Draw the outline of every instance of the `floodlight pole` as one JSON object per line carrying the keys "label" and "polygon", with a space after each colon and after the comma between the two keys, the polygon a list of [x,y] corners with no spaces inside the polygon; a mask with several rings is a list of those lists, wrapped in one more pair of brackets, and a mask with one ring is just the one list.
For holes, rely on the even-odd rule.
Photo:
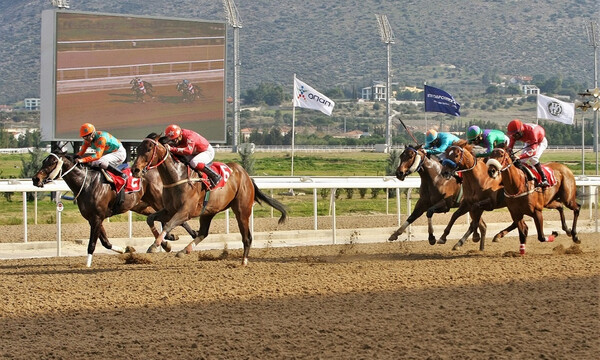
{"label": "floodlight pole", "polygon": [[392,147],[391,128],[391,121],[392,117],[391,110],[391,103],[390,99],[391,93],[391,46],[395,41],[394,35],[386,15],[381,15],[375,14],[378,25],[378,29],[382,42],[386,43],[387,57],[387,71],[386,94],[386,152],[390,152]]}
{"label": "floodlight pole", "polygon": [[242,21],[237,8],[233,0],[223,0],[226,16],[228,23],[233,29],[233,64],[234,62],[233,71],[233,119],[232,152],[236,153],[238,150],[238,144],[240,133],[240,124],[239,115],[240,111],[239,90],[239,70],[240,66],[239,53],[239,30],[242,26]]}
{"label": "floodlight pole", "polygon": [[[590,21],[589,25],[586,25],[586,29],[590,46],[592,46],[594,50],[594,88],[598,88],[598,48],[600,41],[600,33],[598,25],[595,21]],[[598,155],[598,129],[599,125],[598,120],[598,111],[594,111],[594,126],[593,149],[596,155],[596,175],[599,175],[599,168],[598,164],[599,160]]]}

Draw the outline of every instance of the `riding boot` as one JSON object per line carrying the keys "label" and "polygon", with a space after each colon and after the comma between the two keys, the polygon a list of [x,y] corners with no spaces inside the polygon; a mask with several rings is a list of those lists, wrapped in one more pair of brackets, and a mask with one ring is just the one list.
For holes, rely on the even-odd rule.
{"label": "riding boot", "polygon": [[207,165],[205,165],[201,170],[197,167],[196,170],[199,170],[205,173],[208,177],[212,184],[215,186],[221,181],[221,176],[215,172]]}
{"label": "riding boot", "polygon": [[545,175],[542,168],[541,163],[537,162],[539,163],[536,163],[535,167],[539,174],[541,178],[541,180],[539,184],[537,185],[540,187],[545,188],[549,186],[549,184]]}
{"label": "riding boot", "polygon": [[124,179],[128,178],[127,177],[123,172],[116,167],[112,165],[108,165],[107,168],[109,170],[113,173],[119,176]]}

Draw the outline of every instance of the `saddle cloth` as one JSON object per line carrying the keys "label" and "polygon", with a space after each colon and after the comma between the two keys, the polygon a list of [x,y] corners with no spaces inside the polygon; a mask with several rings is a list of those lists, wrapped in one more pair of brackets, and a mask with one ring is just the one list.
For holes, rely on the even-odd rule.
{"label": "saddle cloth", "polygon": [[115,186],[116,191],[118,194],[125,185],[125,193],[131,193],[140,191],[141,187],[140,186],[140,179],[132,176],[130,167],[126,164],[119,165],[119,169],[127,176],[127,179],[124,179],[119,176],[114,174],[108,170],[105,171],[110,175]]}
{"label": "saddle cloth", "polygon": [[[214,171],[221,176],[220,182],[213,187],[210,188],[210,190],[217,189],[223,187],[226,183],[228,179],[232,172],[231,168],[228,167],[225,163],[219,162],[213,162],[208,166]],[[201,173],[201,179],[209,188],[211,184],[209,180],[207,175],[205,173]]]}
{"label": "saddle cloth", "polygon": [[[545,165],[542,164],[541,166],[547,179],[550,186],[554,186],[556,183],[556,178],[555,178],[553,170]],[[527,168],[536,179],[537,183],[541,182],[541,177],[540,175],[534,167],[527,164],[525,164]]]}

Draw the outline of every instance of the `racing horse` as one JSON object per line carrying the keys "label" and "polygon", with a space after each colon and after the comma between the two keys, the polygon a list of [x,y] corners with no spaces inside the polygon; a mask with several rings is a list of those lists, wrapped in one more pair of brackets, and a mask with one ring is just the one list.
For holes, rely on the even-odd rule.
{"label": "racing horse", "polygon": [[179,82],[176,86],[177,91],[182,93],[182,101],[185,102],[192,102],[197,99],[201,98],[201,89],[198,85],[192,84],[192,90],[190,90],[188,86],[183,82]]}
{"label": "racing horse", "polygon": [[[154,99],[154,94],[153,85],[146,81],[140,79],[136,77],[130,81],[132,94],[133,94],[138,102],[145,102],[144,98],[146,95],[153,99]],[[141,87],[138,81],[142,81],[143,87]]]}
{"label": "racing horse", "polygon": [[[508,150],[500,146],[492,151],[487,163],[489,168],[488,173],[493,179],[501,175],[507,206],[514,222],[518,224],[520,247],[520,253],[525,255],[525,246],[528,229],[523,217],[527,215],[533,218],[537,231],[539,242],[553,242],[558,233],[554,232],[548,237],[544,237],[542,208],[557,209],[560,215],[562,228],[572,239],[574,243],[579,244],[576,228],[580,207],[576,200],[576,184],[574,176],[570,169],[563,164],[555,162],[543,164],[553,173],[548,179],[555,179],[548,188],[542,189],[529,182],[524,172],[515,166]],[[565,219],[563,205],[574,211],[572,229],[568,228]]]}
{"label": "racing horse", "polygon": [[134,176],[140,177],[152,169],[157,169],[164,185],[163,194],[164,208],[147,218],[148,223],[158,220],[165,223],[163,230],[149,248],[147,252],[154,252],[162,242],[165,235],[175,227],[192,218],[199,217],[200,227],[198,234],[186,247],[177,254],[178,258],[190,253],[196,245],[208,236],[211,222],[215,215],[229,208],[234,212],[242,238],[243,246],[243,252],[242,265],[247,265],[249,252],[252,242],[252,236],[249,224],[254,202],[261,204],[261,200],[280,212],[279,225],[286,221],[287,211],[284,205],[263,193],[244,169],[237,163],[220,164],[229,170],[224,173],[225,184],[221,187],[212,190],[208,189],[206,183],[198,180],[195,171],[191,171],[187,165],[173,157],[165,146],[169,139],[156,133],[150,133],[137,148],[135,160],[132,167]]}
{"label": "racing horse", "polygon": [[[445,150],[445,159],[442,163],[442,175],[448,178],[461,172],[463,180],[463,199],[459,207],[453,214],[450,220],[438,242],[440,244],[444,243],[455,221],[466,212],[470,212],[471,218],[471,223],[467,231],[453,248],[455,250],[462,246],[469,235],[475,231],[483,212],[506,207],[504,192],[501,181],[501,177],[491,178],[487,175],[487,167],[483,160],[476,158],[473,152],[473,146],[463,139],[456,142]],[[518,226],[515,222],[494,236],[494,243]],[[485,241],[485,232],[482,231],[480,242],[480,250],[484,251]],[[478,240],[474,236],[474,241]]]}
{"label": "racing horse", "polygon": [[[41,187],[58,177],[62,178],[75,195],[80,213],[88,222],[90,226],[90,234],[87,251],[87,267],[90,267],[98,238],[104,247],[122,254],[126,249],[110,243],[103,225],[104,219],[130,210],[143,215],[149,215],[162,208],[162,184],[158,171],[151,171],[147,172],[141,182],[139,191],[125,194],[122,204],[116,208],[117,194],[112,185],[106,181],[101,171],[76,162],[75,157],[55,148],[51,154],[43,160],[42,166],[32,178],[34,186]],[[185,222],[182,226],[194,237],[196,232]],[[170,243],[164,242],[160,244],[166,251],[170,251]],[[176,240],[175,236],[169,234],[166,238],[170,240]],[[155,228],[151,227],[153,233],[159,233]]]}
{"label": "racing horse", "polygon": [[[462,198],[462,187],[457,182],[454,177],[447,179],[441,175],[441,164],[437,161],[430,159],[422,148],[422,144],[415,146],[405,146],[404,151],[400,155],[400,162],[396,171],[396,177],[402,181],[409,175],[415,171],[419,174],[421,181],[419,192],[419,198],[413,211],[404,223],[389,237],[389,241],[397,240],[399,235],[403,233],[407,227],[419,218],[422,214],[426,212],[428,220],[429,244],[434,245],[436,241],[433,231],[432,217],[434,213],[443,213],[447,212],[452,208],[458,207]],[[486,226],[482,219],[479,225],[480,230],[484,235]]]}

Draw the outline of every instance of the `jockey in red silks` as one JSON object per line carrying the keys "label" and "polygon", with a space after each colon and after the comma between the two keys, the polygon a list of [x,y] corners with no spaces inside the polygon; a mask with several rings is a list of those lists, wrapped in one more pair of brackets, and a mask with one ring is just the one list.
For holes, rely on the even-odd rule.
{"label": "jockey in red silks", "polygon": [[[82,163],[88,163],[93,166],[97,166],[102,168],[107,169],[123,178],[127,178],[125,174],[116,167],[125,162],[126,156],[126,151],[120,141],[109,133],[105,131],[96,131],[95,126],[89,123],[84,123],[80,129],[80,136],[83,138],[84,142],[80,150],[77,154],[78,157],[77,162]],[[91,147],[95,152],[93,155],[84,157],[86,150]]]}
{"label": "jockey in red silks", "polygon": [[[522,150],[519,160],[524,163],[535,167],[541,178],[541,182],[537,186],[544,188],[550,186],[540,164],[539,160],[543,152],[548,146],[544,128],[537,124],[523,123],[517,119],[513,119],[508,125],[507,131],[510,141],[507,149],[511,152],[517,140],[525,144]],[[519,161],[517,161],[515,166],[519,167],[520,165]]]}
{"label": "jockey in red silks", "polygon": [[144,81],[140,78],[135,78],[136,82],[140,91],[145,94],[146,92],[145,86],[144,85]]}
{"label": "jockey in red silks", "polygon": [[204,137],[192,130],[184,129],[177,125],[171,124],[165,130],[165,135],[173,142],[174,146],[167,145],[167,149],[172,153],[184,157],[192,168],[198,172],[202,172],[206,174],[213,185],[218,184],[221,180],[221,176],[212,170],[208,165],[213,161],[215,152],[211,144]]}

